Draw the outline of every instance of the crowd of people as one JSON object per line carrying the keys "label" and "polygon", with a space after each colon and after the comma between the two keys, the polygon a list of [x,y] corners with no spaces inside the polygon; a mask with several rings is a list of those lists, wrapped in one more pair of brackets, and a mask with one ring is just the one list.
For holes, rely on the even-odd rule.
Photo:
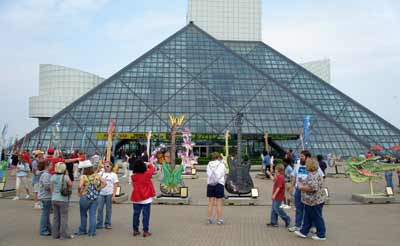
{"label": "crowd of people", "polygon": [[[53,148],[48,148],[46,157],[41,150],[33,151],[33,161],[28,151],[11,157],[11,163],[14,167],[17,193],[13,200],[18,200],[21,196],[21,189],[26,192],[25,198],[30,198],[30,194],[28,177],[32,172],[32,180],[34,208],[41,208],[40,227],[40,235],[63,239],[72,238],[76,235],[87,235],[94,237],[98,229],[112,229],[112,205],[115,200],[119,183],[119,179],[112,161],[104,161],[96,151],[88,160],[82,151],[77,151],[65,158],[61,153],[57,153]],[[326,230],[323,213],[323,208],[327,194],[324,187],[325,170],[327,165],[322,156],[312,157],[310,151],[304,150],[300,153],[300,157],[297,161],[290,149],[283,159],[283,164],[274,165],[273,156],[264,151],[263,158],[265,176],[273,180],[273,185],[271,197],[272,203],[268,227],[278,227],[278,218],[282,219],[286,228],[299,237],[306,238],[311,232],[313,240],[326,240]],[[148,154],[144,152],[141,156],[131,155],[124,155],[124,177],[129,175],[129,182],[133,189],[130,199],[133,204],[133,237],[141,234],[139,227],[139,219],[142,215],[143,238],[151,236],[150,227],[150,214],[153,198],[156,194],[152,181],[152,177],[169,152],[158,152],[154,164],[149,162]],[[207,224],[223,225],[222,209],[227,171],[225,162],[221,154],[214,151],[207,166],[207,182],[206,195],[208,199]],[[77,192],[79,196],[80,226],[73,234],[68,227],[68,212],[73,183],[79,177]],[[295,216],[292,220],[284,210],[290,208],[291,200],[294,200]],[[53,220],[49,219],[53,213]]]}

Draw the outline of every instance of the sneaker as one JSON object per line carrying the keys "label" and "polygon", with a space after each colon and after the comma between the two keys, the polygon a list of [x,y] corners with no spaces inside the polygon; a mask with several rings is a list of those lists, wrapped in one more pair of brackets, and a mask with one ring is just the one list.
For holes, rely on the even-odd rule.
{"label": "sneaker", "polygon": [[316,234],[317,230],[316,227],[311,227],[309,231],[311,234]]}
{"label": "sneaker", "polygon": [[306,238],[307,236],[303,234],[299,231],[297,230],[298,231],[294,231],[294,234],[299,237],[302,238]]}
{"label": "sneaker", "polygon": [[287,205],[286,205],[282,208],[285,209],[291,209],[291,206]]}
{"label": "sneaker", "polygon": [[139,234],[140,236],[140,232],[138,231],[134,231],[133,234],[134,237],[138,236]]}
{"label": "sneaker", "polygon": [[217,219],[217,225],[223,225],[224,224],[224,220],[223,219],[219,219],[218,221]]}
{"label": "sneaker", "polygon": [[18,200],[20,199],[18,198],[20,197],[16,196],[11,200],[15,200],[13,201]]}
{"label": "sneaker", "polygon": [[267,223],[266,225],[269,227],[278,227],[278,224]]}
{"label": "sneaker", "polygon": [[299,228],[295,226],[288,228],[288,231],[291,232],[299,231]]}
{"label": "sneaker", "polygon": [[108,230],[112,229],[112,226],[110,225],[105,225],[105,229],[109,229]]}
{"label": "sneaker", "polygon": [[317,235],[313,235],[312,238],[312,240],[323,241],[327,240],[326,239],[326,237],[322,238],[318,237]]}
{"label": "sneaker", "polygon": [[213,220],[212,219],[208,219],[207,224],[212,225],[210,224],[214,224]]}
{"label": "sneaker", "polygon": [[280,208],[284,208],[286,206],[283,202],[280,206]]}
{"label": "sneaker", "polygon": [[28,195],[25,196],[25,199],[29,199],[30,197],[29,193]]}
{"label": "sneaker", "polygon": [[143,237],[149,237],[153,234],[152,233],[148,232],[143,232]]}

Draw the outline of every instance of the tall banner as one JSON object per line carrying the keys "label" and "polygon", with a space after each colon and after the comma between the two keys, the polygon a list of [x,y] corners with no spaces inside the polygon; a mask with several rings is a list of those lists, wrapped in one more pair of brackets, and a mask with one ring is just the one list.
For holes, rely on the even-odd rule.
{"label": "tall banner", "polygon": [[310,131],[310,124],[311,118],[310,116],[306,116],[304,117],[303,128],[304,126],[303,133],[303,138],[304,144],[306,148],[308,147]]}
{"label": "tall banner", "polygon": [[87,132],[86,134],[86,130],[85,128],[82,136],[80,145],[80,149],[84,151],[84,149],[86,145],[86,138]]}
{"label": "tall banner", "polygon": [[108,133],[107,147],[106,152],[106,161],[110,162],[111,158],[112,142],[114,131],[115,131],[116,123],[114,120],[111,120],[109,126],[107,133]]}
{"label": "tall banner", "polygon": [[4,146],[4,149],[6,145],[6,141],[5,139],[7,132],[8,126],[9,125],[5,124],[2,130],[0,138],[0,161],[2,160],[3,148]]}

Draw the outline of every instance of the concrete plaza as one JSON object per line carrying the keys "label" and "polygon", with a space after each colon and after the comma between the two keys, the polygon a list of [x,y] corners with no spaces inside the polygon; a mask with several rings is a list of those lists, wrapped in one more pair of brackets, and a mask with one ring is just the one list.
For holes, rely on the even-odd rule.
{"label": "concrete plaza", "polygon": [[[199,173],[200,179],[184,180],[190,188],[190,195],[193,203],[189,206],[181,206],[153,205],[150,228],[154,235],[150,238],[132,237],[132,206],[129,202],[113,205],[113,230],[98,230],[95,238],[81,236],[71,240],[61,241],[56,241],[50,237],[40,237],[38,231],[40,211],[32,209],[32,201],[22,200],[0,199],[0,246],[23,245],[75,245],[158,245],[274,245],[398,245],[400,241],[399,227],[400,223],[400,212],[399,195],[397,194],[396,203],[379,205],[362,205],[351,201],[351,192],[368,192],[368,184],[355,185],[345,178],[327,178],[326,182],[331,194],[331,204],[324,207],[324,213],[327,226],[327,242],[315,242],[310,239],[301,239],[286,230],[281,221],[280,228],[268,228],[265,224],[269,217],[271,189],[272,184],[271,180],[262,180],[254,178],[256,172],[251,172],[256,186],[260,189],[260,197],[256,206],[224,206],[223,213],[226,224],[222,226],[206,225],[207,201],[205,194],[205,188],[206,178],[204,173]],[[79,225],[79,206],[77,202],[77,197],[74,193],[69,211],[69,225],[71,231],[75,231]],[[131,189],[127,183],[127,179],[121,177],[121,182],[124,188],[124,192],[130,193]],[[377,182],[374,188],[378,191],[383,190],[384,182]],[[288,210],[293,219],[294,209]],[[158,185],[157,176],[154,181],[157,190]],[[15,181],[10,180],[10,184]]]}

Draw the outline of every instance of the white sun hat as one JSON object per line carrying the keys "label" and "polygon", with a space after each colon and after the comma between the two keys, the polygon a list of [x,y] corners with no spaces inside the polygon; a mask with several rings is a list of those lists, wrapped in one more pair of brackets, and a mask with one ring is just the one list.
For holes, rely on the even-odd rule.
{"label": "white sun hat", "polygon": [[84,161],[80,161],[78,167],[79,168],[85,168],[92,167],[93,165],[90,160],[86,160]]}

